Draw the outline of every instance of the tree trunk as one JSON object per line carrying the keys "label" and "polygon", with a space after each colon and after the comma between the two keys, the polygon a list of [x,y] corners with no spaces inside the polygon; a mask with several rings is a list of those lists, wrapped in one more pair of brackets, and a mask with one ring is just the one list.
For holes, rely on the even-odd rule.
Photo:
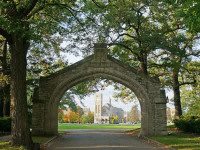
{"label": "tree trunk", "polygon": [[148,75],[147,64],[147,54],[143,53],[142,52],[139,58],[138,58],[140,62],[140,66],[141,70],[144,74]]}
{"label": "tree trunk", "polygon": [[26,65],[27,67],[26,56],[29,45],[29,42],[23,37],[17,34],[13,34],[15,35],[12,35],[12,43],[10,44],[11,48],[10,50],[11,56],[11,105],[10,109],[12,120],[12,132],[11,130],[12,138],[12,144],[15,145],[22,145],[29,149],[32,147],[32,142],[30,134],[30,130],[28,122],[28,111],[27,104],[26,73]]}
{"label": "tree trunk", "polygon": [[6,99],[7,97],[6,106],[5,115],[8,116],[10,116],[10,85],[8,85],[8,87],[6,88],[8,88],[6,92]]}
{"label": "tree trunk", "polygon": [[2,94],[2,90],[0,90],[0,117],[3,117],[3,103]]}
{"label": "tree trunk", "polygon": [[7,102],[6,104],[7,101],[5,96],[5,92],[3,96],[3,114],[4,118],[6,115],[6,109],[7,107],[6,106]]}
{"label": "tree trunk", "polygon": [[1,117],[10,116],[10,85],[7,85],[1,89],[0,92],[0,115]]}
{"label": "tree trunk", "polygon": [[10,85],[6,85],[6,87],[4,87],[3,92],[3,116],[8,116],[6,117],[10,116]]}
{"label": "tree trunk", "polygon": [[178,73],[177,69],[174,69],[173,72],[173,86],[174,98],[175,112],[175,119],[178,119],[182,114],[181,101],[180,92],[180,88],[178,78]]}

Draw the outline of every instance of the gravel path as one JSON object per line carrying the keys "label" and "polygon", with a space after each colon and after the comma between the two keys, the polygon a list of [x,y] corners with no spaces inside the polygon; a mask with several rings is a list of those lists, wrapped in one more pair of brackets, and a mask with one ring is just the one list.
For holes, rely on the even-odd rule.
{"label": "gravel path", "polygon": [[72,130],[70,131],[65,133],[49,144],[48,150],[148,150],[163,149],[161,148],[157,148],[153,146],[143,142],[139,139],[136,137],[129,135],[125,134],[124,131],[118,130]]}

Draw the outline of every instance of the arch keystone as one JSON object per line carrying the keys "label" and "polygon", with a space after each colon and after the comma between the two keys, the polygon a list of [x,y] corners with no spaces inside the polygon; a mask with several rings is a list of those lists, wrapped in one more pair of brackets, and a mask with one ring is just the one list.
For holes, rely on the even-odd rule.
{"label": "arch keystone", "polygon": [[107,44],[105,43],[95,43],[94,46],[94,60],[97,61],[105,61],[107,58],[108,53]]}

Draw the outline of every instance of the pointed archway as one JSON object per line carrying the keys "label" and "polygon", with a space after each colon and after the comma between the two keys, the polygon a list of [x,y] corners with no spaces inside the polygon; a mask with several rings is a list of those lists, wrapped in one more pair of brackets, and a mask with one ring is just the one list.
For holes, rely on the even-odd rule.
{"label": "pointed archway", "polygon": [[159,79],[150,77],[144,74],[129,66],[122,63],[116,59],[108,55],[108,51],[105,44],[95,44],[94,50],[94,54],[49,76],[40,78],[39,87],[35,90],[33,98],[33,108],[32,133],[35,135],[44,135],[57,134],[58,130],[58,119],[57,114],[58,104],[65,91],[69,89],[73,86],[79,83],[87,80],[94,79],[100,77],[112,80],[116,82],[120,83],[129,88],[134,92],[138,99],[140,103],[141,107],[141,135],[151,135],[166,134],[166,99],[164,90],[161,90]]}

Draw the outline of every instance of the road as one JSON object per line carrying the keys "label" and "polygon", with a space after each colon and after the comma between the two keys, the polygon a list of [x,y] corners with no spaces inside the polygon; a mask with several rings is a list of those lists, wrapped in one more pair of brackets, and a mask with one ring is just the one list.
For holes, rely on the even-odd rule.
{"label": "road", "polygon": [[72,130],[70,131],[65,133],[52,142],[48,148],[48,150],[151,150],[160,149],[162,148],[157,148],[142,141],[136,137],[126,134],[121,130]]}

